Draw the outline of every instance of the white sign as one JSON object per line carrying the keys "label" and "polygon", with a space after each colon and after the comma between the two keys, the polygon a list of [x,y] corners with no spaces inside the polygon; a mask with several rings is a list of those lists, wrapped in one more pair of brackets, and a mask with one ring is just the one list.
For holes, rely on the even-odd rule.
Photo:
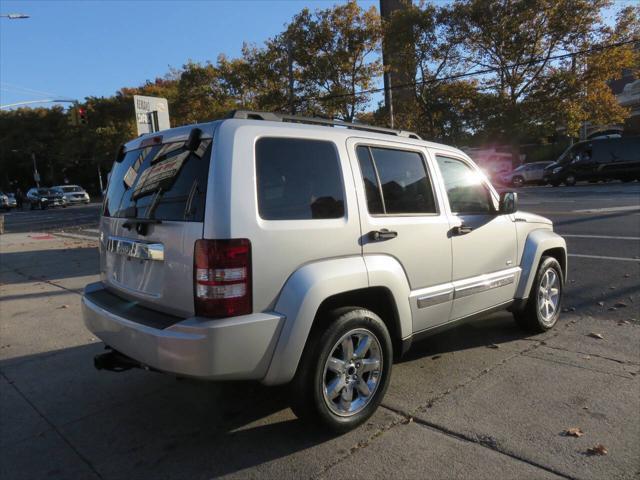
{"label": "white sign", "polygon": [[138,135],[156,132],[161,130],[170,129],[170,124],[167,99],[156,97],[134,95],[135,112]]}

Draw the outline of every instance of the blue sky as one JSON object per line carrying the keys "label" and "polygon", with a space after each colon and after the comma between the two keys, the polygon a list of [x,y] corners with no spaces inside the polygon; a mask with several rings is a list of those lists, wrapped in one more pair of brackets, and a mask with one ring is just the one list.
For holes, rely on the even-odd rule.
{"label": "blue sky", "polygon": [[[263,0],[137,1],[9,1],[1,0],[0,13],[23,13],[31,15],[31,19],[21,20],[0,19],[0,105],[55,96],[81,99],[87,96],[109,96],[123,86],[136,86],[167,73],[170,66],[179,67],[190,59],[197,61],[214,61],[220,53],[237,57],[244,41],[259,43],[283,30],[283,25],[305,6],[315,9],[328,7],[340,1]],[[358,3],[367,8],[379,4],[378,0],[363,0]]]}
{"label": "blue sky", "polygon": [[[341,0],[212,0],[188,1],[152,0],[18,1],[0,0],[0,13],[23,13],[31,15],[31,19],[21,20],[0,19],[0,104],[56,97],[82,99],[87,96],[109,96],[123,86],[136,86],[167,73],[170,66],[179,67],[190,59],[197,61],[214,61],[221,52],[233,57],[239,54],[243,42],[259,43],[283,30],[283,25],[306,5],[312,9],[329,7]],[[378,6],[379,0],[358,0],[363,7]],[[618,0],[615,8],[631,3],[635,0]]]}

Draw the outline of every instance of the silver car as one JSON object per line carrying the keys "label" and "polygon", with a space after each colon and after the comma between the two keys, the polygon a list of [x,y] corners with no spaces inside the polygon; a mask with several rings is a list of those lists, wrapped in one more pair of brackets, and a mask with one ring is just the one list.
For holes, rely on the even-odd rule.
{"label": "silver car", "polygon": [[81,187],[77,185],[60,185],[52,187],[53,191],[54,190],[61,193],[67,205],[80,204],[88,204],[90,201],[90,197],[88,193]]}
{"label": "silver car", "polygon": [[506,185],[510,185],[514,187],[520,187],[526,184],[544,184],[543,178],[544,174],[544,169],[553,162],[543,161],[545,162],[532,162],[521,165],[512,171],[502,176],[502,182]]}
{"label": "silver car", "polygon": [[141,136],[123,146],[112,168],[100,223],[100,281],[86,286],[83,299],[84,324],[110,349],[93,360],[97,368],[118,371],[138,367],[206,380],[257,380],[267,385],[289,384],[293,409],[301,418],[313,418],[340,432],[365,422],[378,407],[389,384],[393,360],[407,351],[415,340],[496,310],[510,310],[519,325],[534,332],[549,330],[558,321],[567,269],[566,241],[554,233],[551,220],[517,210],[517,193],[498,194],[467,155],[455,148],[421,140],[416,134],[363,125],[238,110],[230,118]]}

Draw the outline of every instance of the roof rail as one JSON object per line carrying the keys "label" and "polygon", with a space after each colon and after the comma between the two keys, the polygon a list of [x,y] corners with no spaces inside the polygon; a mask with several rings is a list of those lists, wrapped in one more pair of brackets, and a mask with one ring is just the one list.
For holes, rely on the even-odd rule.
{"label": "roof rail", "polygon": [[380,133],[421,140],[421,138],[417,133],[406,131],[374,126],[318,117],[309,117],[269,112],[264,112],[245,110],[234,110],[225,118],[240,119],[248,119],[269,121],[299,123],[337,127]]}

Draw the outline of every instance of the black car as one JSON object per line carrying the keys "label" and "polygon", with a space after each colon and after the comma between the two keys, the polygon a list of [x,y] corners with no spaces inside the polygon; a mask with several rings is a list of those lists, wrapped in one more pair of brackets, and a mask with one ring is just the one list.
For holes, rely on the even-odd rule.
{"label": "black car", "polygon": [[568,148],[554,163],[545,168],[543,181],[557,187],[562,183],[570,186],[581,180],[593,181],[618,179],[624,181],[640,180],[640,137],[621,137],[617,138],[606,138],[589,140],[577,143]]}
{"label": "black car", "polygon": [[32,210],[37,208],[42,209],[59,206],[66,207],[66,203],[62,193],[53,189],[33,187],[27,193],[27,199],[30,204],[30,209]]}

